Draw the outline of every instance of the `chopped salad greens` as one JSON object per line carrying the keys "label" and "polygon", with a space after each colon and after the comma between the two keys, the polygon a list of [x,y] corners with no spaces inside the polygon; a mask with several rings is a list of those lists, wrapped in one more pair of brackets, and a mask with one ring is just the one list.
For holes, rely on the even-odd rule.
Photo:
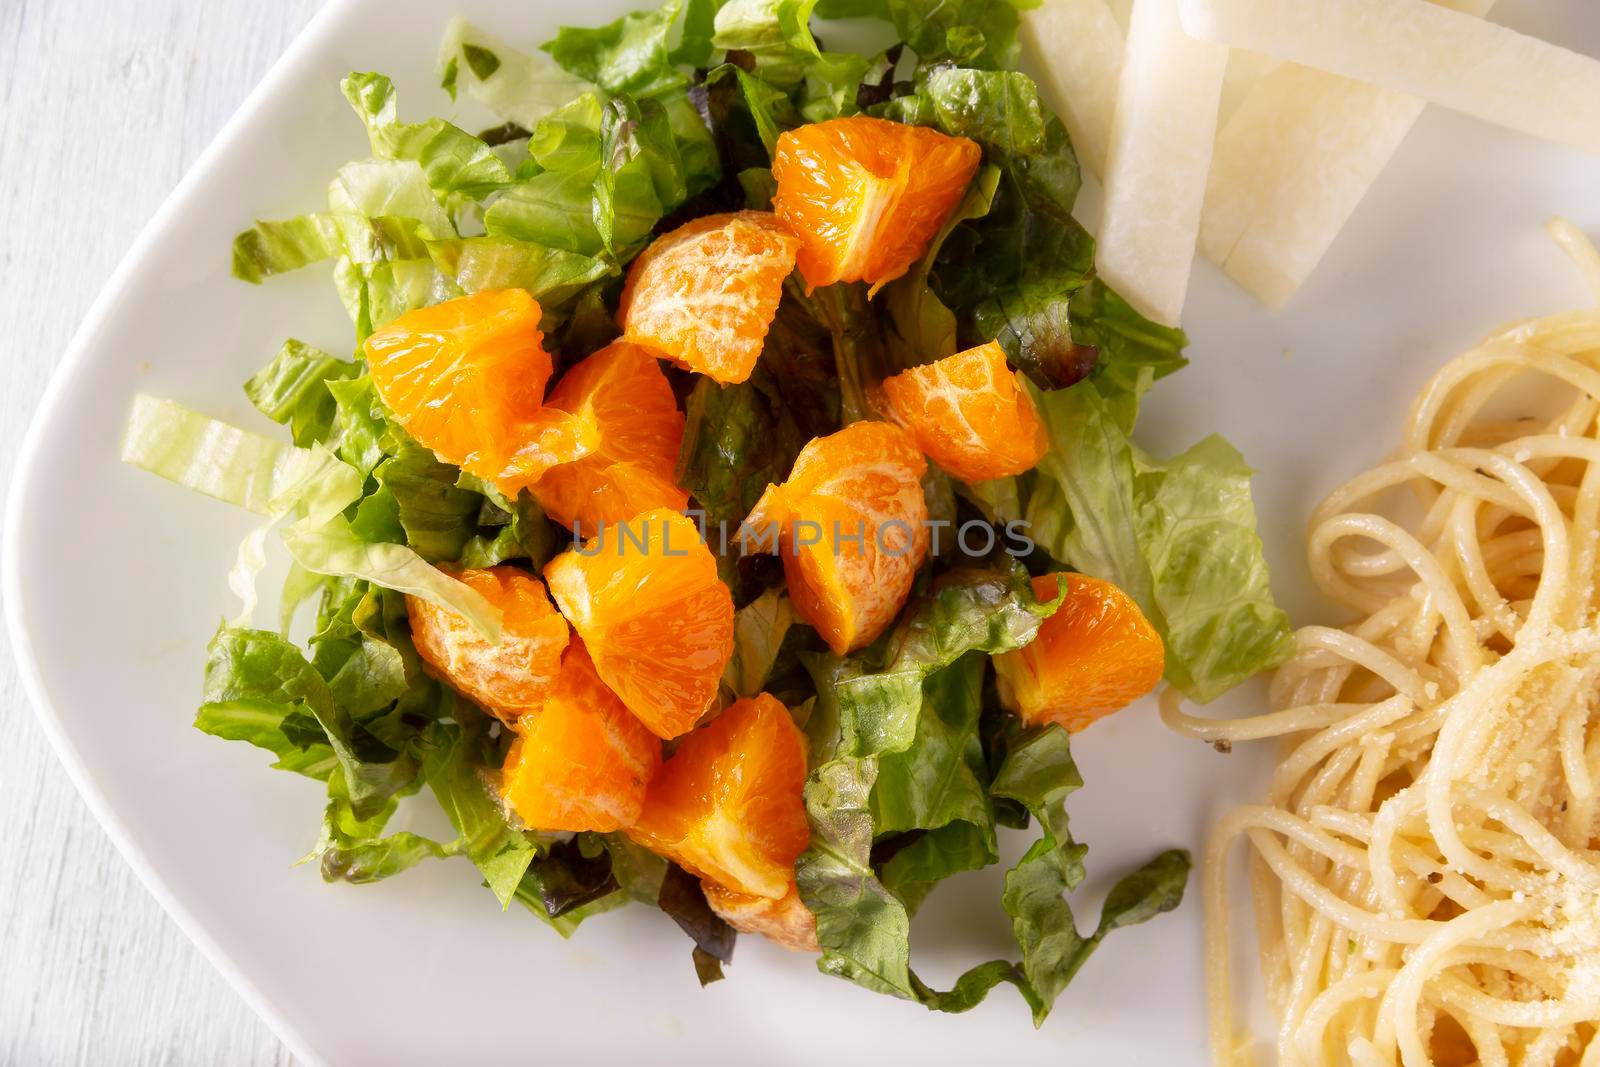
{"label": "chopped salad greens", "polygon": [[[972,140],[983,162],[956,208],[911,268],[870,297],[864,284],[786,285],[753,374],[735,385],[671,371],[687,425],[674,477],[709,521],[739,523],[809,442],[874,414],[876,382],[991,340],[1022,373],[1049,440],[1039,465],[1023,474],[965,485],[932,467],[923,482],[932,516],[1027,530],[1035,548],[1019,562],[996,550],[976,557],[949,543],[930,559],[893,627],[863,650],[837,655],[799,618],[771,561],[719,552],[718,571],[737,607],[723,701],[770,692],[794,712],[810,747],[803,804],[811,838],[794,871],[826,972],[942,1012],[967,1011],[1001,981],[1018,988],[1038,1024],[1105,935],[1178,906],[1190,870],[1187,853],[1166,851],[1118,881],[1091,931],[1081,932],[1066,896],[1084,880],[1086,846],[1072,838],[1064,803],[1083,783],[1060,724],[1028,725],[1003,708],[990,657],[1027,646],[1061,601],[1036,595],[1028,575],[1068,569],[1116,583],[1161,635],[1168,682],[1200,702],[1279,662],[1290,649],[1288,622],[1271,597],[1242,457],[1217,436],[1170,460],[1146,454],[1131,437],[1145,391],[1186,365],[1183,333],[1148,322],[1094,273],[1094,238],[1071,216],[1081,177],[1069,136],[1018,65],[1017,4],[979,0],[674,0],[599,27],[565,29],[528,53],[457,19],[447,31],[440,62],[443,90],[487,106],[502,123],[475,135],[440,117],[404,122],[395,84],[379,73],[351,73],[342,90],[366,131],[371,151],[333,176],[326,210],[253,225],[234,241],[232,271],[247,283],[326,262],[356,331],[353,359],[292,339],[244,386],[251,403],[293,439],[285,443],[144,397],[127,432],[126,461],[262,516],[229,577],[245,608],[211,640],[198,728],[271,751],[276,766],[323,782],[329,800],[311,860],[329,881],[374,882],[431,859],[464,854],[504,907],[515,901],[566,937],[586,918],[633,901],[659,906],[691,937],[701,982],[720,977],[735,935],[684,870],[617,832],[531,830],[508,812],[495,784],[509,738],[500,721],[426,670],[411,636],[407,597],[453,611],[491,642],[504,622],[494,603],[434,565],[483,568],[509,562],[534,574],[572,541],[526,490],[513,496],[445,461],[406,432],[366,370],[360,344],[404,313],[484,290],[523,289],[535,299],[557,374],[617,337],[616,309],[628,265],[655,237],[702,215],[771,206],[775,147],[784,130],[863,113]],[[909,920],[939,881],[998,862],[1001,827],[1035,834],[999,900],[1015,932],[1015,953],[971,968],[947,991],[931,989],[913,971]],[[274,526],[293,560],[275,629],[254,622],[257,579]],[[427,790],[455,827],[448,841],[385,829],[400,802]],[[886,47],[867,54],[825,48],[812,17],[869,19]],[[299,608],[313,603],[315,620],[304,644],[288,638]]]}

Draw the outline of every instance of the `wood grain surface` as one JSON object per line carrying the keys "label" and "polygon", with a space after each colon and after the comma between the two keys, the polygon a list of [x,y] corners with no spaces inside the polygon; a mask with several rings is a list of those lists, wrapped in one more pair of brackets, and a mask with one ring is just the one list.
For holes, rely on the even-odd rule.
{"label": "wood grain surface", "polygon": [[[47,381],[82,316],[131,242],[192,162],[321,4],[321,0],[0,0],[0,305],[0,491],[9,488],[17,446]],[[34,720],[8,648],[0,654],[0,1065],[283,1065],[292,1062],[288,1052],[151,899],[84,806]]]}

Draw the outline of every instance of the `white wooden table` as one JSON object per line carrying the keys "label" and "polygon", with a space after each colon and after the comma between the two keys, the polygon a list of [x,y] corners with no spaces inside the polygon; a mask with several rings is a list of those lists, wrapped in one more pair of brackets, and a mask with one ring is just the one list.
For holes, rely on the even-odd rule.
{"label": "white wooden table", "polygon": [[[82,315],[132,240],[187,168],[320,5],[319,0],[0,0],[0,294],[0,492],[9,486],[17,445],[47,380]],[[8,649],[0,653],[0,1064],[39,1067],[64,1064],[287,1065],[291,1056],[147,894],[85,808],[33,719]]]}

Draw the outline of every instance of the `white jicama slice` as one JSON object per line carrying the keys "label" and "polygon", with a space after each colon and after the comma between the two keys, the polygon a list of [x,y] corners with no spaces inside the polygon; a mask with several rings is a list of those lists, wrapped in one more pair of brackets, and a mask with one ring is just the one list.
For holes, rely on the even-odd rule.
{"label": "white jicama slice", "polygon": [[1133,0],[1107,0],[1108,5],[1117,23],[1119,30],[1125,36],[1130,23],[1131,11]]}
{"label": "white jicama slice", "polygon": [[[1425,108],[1421,99],[1287,62],[1260,77],[1221,128],[1216,141],[1199,240],[1201,252],[1261,302],[1274,309],[1281,308],[1310,275]],[[1487,13],[1495,0],[1448,0],[1451,6],[1479,17]]]}
{"label": "white jicama slice", "polygon": [[1020,37],[1033,51],[1052,99],[1048,101],[1062,118],[1080,160],[1096,175],[1103,175],[1123,56],[1124,36],[1105,0],[1044,0],[1040,6],[1022,13]]}
{"label": "white jicama slice", "polygon": [[1219,113],[1219,126],[1224,125],[1265,75],[1280,66],[1282,62],[1273,57],[1240,49],[1232,49],[1225,70]]}
{"label": "white jicama slice", "polygon": [[1424,0],[1182,0],[1183,26],[1196,37],[1269,54],[1424,99],[1500,125],[1600,153],[1600,61]]}
{"label": "white jicama slice", "polygon": [[1178,325],[1191,271],[1210,162],[1221,90],[1228,53],[1225,48],[1186,36],[1179,21],[1176,0],[1135,0],[1108,154],[1105,197],[1096,265],[1109,282],[1146,315],[1168,325]]}

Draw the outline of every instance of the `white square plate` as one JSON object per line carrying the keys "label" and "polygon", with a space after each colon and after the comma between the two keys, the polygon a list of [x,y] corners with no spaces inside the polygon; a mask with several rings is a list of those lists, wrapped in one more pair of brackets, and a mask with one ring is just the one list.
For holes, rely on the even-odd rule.
{"label": "white square plate", "polygon": [[[568,943],[519,910],[499,913],[464,860],[434,862],[376,887],[331,887],[291,862],[314,842],[322,799],[303,779],[266,769],[261,752],[205,737],[190,727],[207,639],[230,604],[223,575],[251,519],[118,464],[118,441],[133,394],[144,390],[260,427],[239,386],[291,334],[336,351],[350,348],[350,328],[321,270],[249,287],[228,277],[229,240],[254,217],[284,217],[317,207],[335,167],[366,152],[364,135],[336,88],[346,71],[378,69],[396,77],[405,116],[449,113],[432,73],[438,39],[453,9],[525,47],[549,37],[559,21],[601,22],[632,6],[628,0],[598,0],[581,6],[511,0],[335,0],[308,29],[183,182],[126,259],[77,336],[39,412],[15,482],[5,556],[5,600],[22,670],[45,727],[90,805],[159,900],[305,1061],[347,1064],[597,1062],[1200,1064],[1205,1061],[1198,894],[1174,914],[1116,935],[1086,967],[1038,1034],[1009,988],[969,1015],[941,1017],[816,974],[810,961],[745,938],[727,980],[702,992],[693,979],[686,940],[657,912],[631,908],[591,921]],[[1174,450],[1213,430],[1227,434],[1262,471],[1255,488],[1279,596],[1300,623],[1323,616],[1300,562],[1302,520],[1319,495],[1390,448],[1404,404],[1434,367],[1500,321],[1582,303],[1586,293],[1539,225],[1558,211],[1600,234],[1600,161],[1430,110],[1306,289],[1282,316],[1269,316],[1205,265],[1198,269],[1187,318],[1195,366],[1155,389],[1141,428],[1147,446]],[[1077,748],[1087,787],[1072,802],[1076,832],[1092,848],[1079,919],[1089,922],[1113,874],[1172,844],[1197,849],[1218,810],[1259,792],[1265,751],[1220,755],[1166,733],[1146,703],[1086,733]],[[917,921],[918,968],[931,982],[947,982],[966,964],[1012,951],[995,870],[963,878],[934,897]],[[1590,0],[1504,0],[1498,19],[1600,55],[1600,9]]]}

